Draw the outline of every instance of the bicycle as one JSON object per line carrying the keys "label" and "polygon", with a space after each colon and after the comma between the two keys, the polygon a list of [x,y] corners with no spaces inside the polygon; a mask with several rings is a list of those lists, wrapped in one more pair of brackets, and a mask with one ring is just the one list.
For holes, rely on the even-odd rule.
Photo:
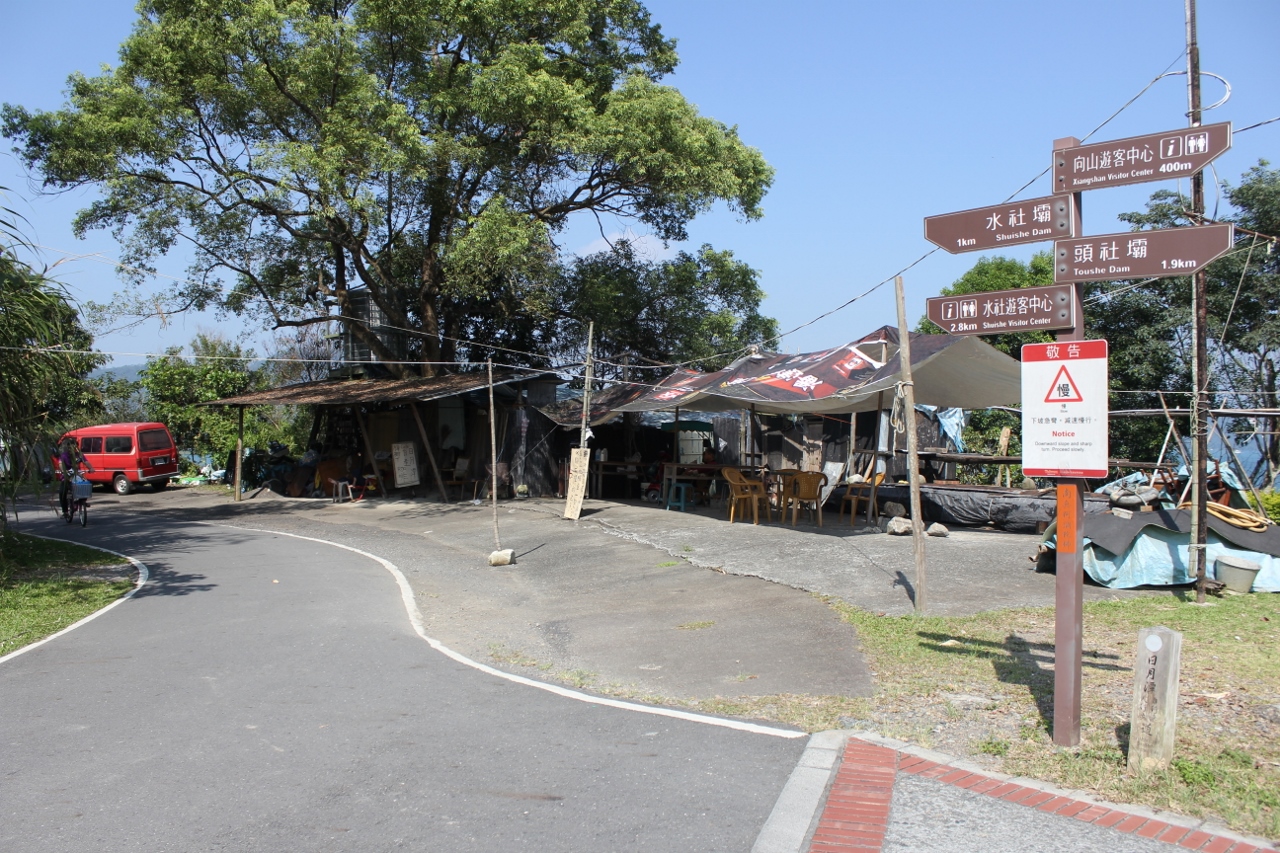
{"label": "bicycle", "polygon": [[73,523],[78,519],[82,528],[87,526],[88,509],[90,505],[89,500],[93,485],[78,474],[72,482],[72,493],[68,502],[68,511],[64,514],[59,506],[55,505],[54,510],[57,515],[69,524]]}

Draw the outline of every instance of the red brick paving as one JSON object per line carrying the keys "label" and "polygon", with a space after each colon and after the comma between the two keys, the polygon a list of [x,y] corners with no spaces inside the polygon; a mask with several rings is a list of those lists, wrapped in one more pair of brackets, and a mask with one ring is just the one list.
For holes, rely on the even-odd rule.
{"label": "red brick paving", "polygon": [[895,750],[850,738],[807,852],[812,853],[855,853],[881,850],[887,829],[894,779],[899,772],[920,776],[1038,810],[1157,840],[1201,853],[1279,853],[1271,848],[1263,848],[1199,830],[1192,830],[1153,819],[995,779],[916,756],[899,754]]}

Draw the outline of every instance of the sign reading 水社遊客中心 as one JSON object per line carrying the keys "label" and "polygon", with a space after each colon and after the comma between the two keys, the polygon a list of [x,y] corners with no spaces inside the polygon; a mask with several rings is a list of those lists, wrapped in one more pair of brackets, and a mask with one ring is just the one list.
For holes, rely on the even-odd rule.
{"label": "sign reading \u6c34\u793e\u904a\u5ba2\u4e2d\u5fc3", "polygon": [[1168,131],[1111,141],[1055,150],[1053,154],[1054,194],[1074,193],[1099,188],[1191,176],[1230,148],[1232,136],[1231,124],[1227,122]]}
{"label": "sign reading \u6c34\u793e\u904a\u5ba2\u4e2d\u5fc3", "polygon": [[1033,287],[930,298],[925,301],[928,319],[951,335],[985,335],[1075,328],[1073,287],[1068,284]]}
{"label": "sign reading \u6c34\u793e\u904a\u5ba2\u4e2d\u5fc3", "polygon": [[1055,241],[1054,280],[1058,283],[1183,276],[1192,274],[1232,248],[1235,227],[1229,223],[1102,235]]}

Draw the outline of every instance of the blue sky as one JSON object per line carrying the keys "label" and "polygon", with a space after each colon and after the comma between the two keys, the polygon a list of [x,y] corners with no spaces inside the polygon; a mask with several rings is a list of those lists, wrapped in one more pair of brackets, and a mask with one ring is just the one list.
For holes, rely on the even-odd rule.
{"label": "blue sky", "polygon": [[[923,237],[924,216],[1000,203],[1047,167],[1055,138],[1087,135],[1163,72],[1185,70],[1184,0],[1081,0],[1068,4],[1029,0],[899,0],[895,3],[727,0],[651,0],[646,4],[667,35],[677,38],[681,64],[668,80],[705,113],[737,128],[778,171],[761,222],[743,223],[723,209],[693,222],[689,249],[708,242],[757,268],[768,297],[763,307],[789,334],[779,345],[787,351],[808,351],[842,343],[896,319],[892,283],[823,320],[805,325],[902,270],[933,248]],[[111,64],[135,17],[128,0],[50,0],[37,4],[3,0],[10,40],[0,58],[0,100],[38,108],[58,107],[68,74]],[[1280,15],[1277,0],[1199,0],[1201,66],[1231,83],[1231,99],[1203,119],[1242,128],[1280,115],[1280,52],[1273,46]],[[0,184],[11,189],[7,204],[27,216],[36,242],[68,253],[116,258],[119,250],[108,233],[79,242],[70,234],[70,217],[92,197],[36,198],[6,144],[0,155]],[[1186,76],[1165,77],[1089,140],[1102,141],[1186,126]],[[98,337],[99,349],[124,353],[154,352],[219,324],[213,317],[178,317]],[[1082,205],[1085,235],[1127,230],[1115,214],[1141,209],[1152,191],[1179,186],[1169,181],[1086,192]],[[962,275],[980,257],[935,252],[905,273],[909,322],[923,315],[924,300]],[[1217,178],[1234,183],[1258,160],[1280,158],[1280,122],[1237,134],[1232,150],[1215,162]],[[61,263],[56,272],[80,298],[104,301],[121,286],[111,265],[80,258]],[[560,241],[567,250],[581,252],[600,246],[600,227],[590,217],[573,225]],[[1050,194],[1047,175],[1020,193],[1019,199]],[[1205,105],[1224,96],[1222,83],[1204,78]],[[1006,256],[1025,259],[1047,243],[1005,249]],[[181,277],[185,263],[179,258],[160,263],[162,272]],[[626,222],[604,220],[606,235],[624,233]],[[67,256],[48,250],[38,260],[48,265]],[[141,361],[134,355],[120,355],[121,364]],[[1217,194],[1206,193],[1211,214]]]}

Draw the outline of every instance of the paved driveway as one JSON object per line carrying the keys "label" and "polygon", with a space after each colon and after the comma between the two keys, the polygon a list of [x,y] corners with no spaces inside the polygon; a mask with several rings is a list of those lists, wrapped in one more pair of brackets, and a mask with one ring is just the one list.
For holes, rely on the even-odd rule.
{"label": "paved driveway", "polygon": [[264,532],[164,521],[141,514],[103,513],[85,530],[37,521],[29,528],[129,553],[147,564],[152,578],[132,599],[62,637],[0,664],[0,849],[7,851],[388,850],[749,850],[806,742],[582,702],[478,671],[436,652],[414,631],[394,574],[370,558],[328,545]]}

